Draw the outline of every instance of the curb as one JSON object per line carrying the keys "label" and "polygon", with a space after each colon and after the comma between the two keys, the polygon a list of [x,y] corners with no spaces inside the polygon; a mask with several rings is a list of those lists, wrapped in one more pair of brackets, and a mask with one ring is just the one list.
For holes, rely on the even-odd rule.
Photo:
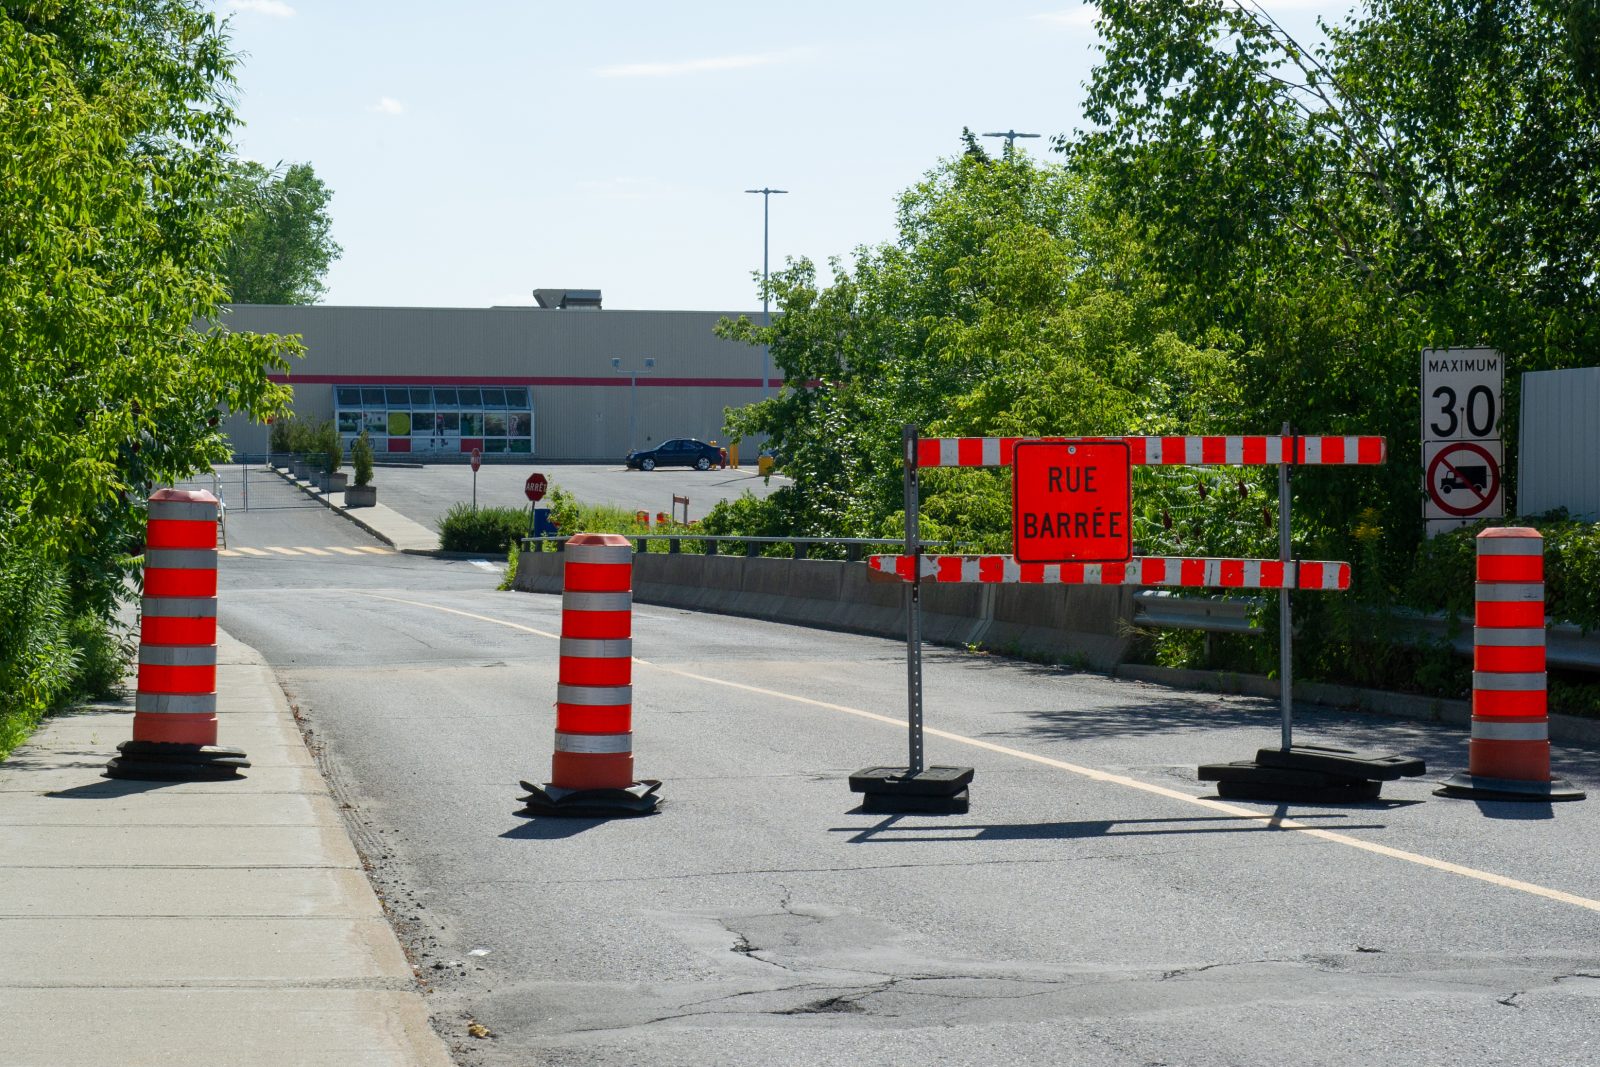
{"label": "curb", "polygon": [[307,496],[333,512],[341,515],[363,530],[391,547],[395,547],[392,539],[380,530],[351,513],[348,509],[336,506],[319,490],[309,483],[296,479],[290,474],[277,467],[271,467],[272,470],[290,484],[298,488]]}

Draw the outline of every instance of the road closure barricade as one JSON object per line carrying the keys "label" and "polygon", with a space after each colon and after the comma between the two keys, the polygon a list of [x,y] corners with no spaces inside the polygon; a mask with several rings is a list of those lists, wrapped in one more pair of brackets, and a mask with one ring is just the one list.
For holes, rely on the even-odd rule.
{"label": "road closure barricade", "polygon": [[659,780],[635,780],[632,747],[632,591],[633,547],[626,537],[614,534],[577,534],[564,545],[562,625],[551,780],[542,787],[520,782],[528,793],[518,814],[583,817],[635,816],[653,813],[659,806]]}
{"label": "road closure barricade", "polygon": [[132,740],[118,744],[119,755],[108,761],[105,777],[144,780],[214,780],[235,778],[250,764],[243,749],[217,747],[217,550],[219,502],[210,492],[164,489],[151,494],[148,504],[140,626],[139,659]]}
{"label": "road closure barricade", "polygon": [[[859,772],[849,781],[868,811],[966,811],[971,768],[927,767],[924,760],[919,587],[924,583],[1018,583],[1276,589],[1280,598],[1281,745],[1259,750],[1255,759],[1200,767],[1200,779],[1215,781],[1222,796],[1287,800],[1362,800],[1377,796],[1381,781],[1425,773],[1422,760],[1293,743],[1291,590],[1343,591],[1351,585],[1349,563],[1293,559],[1290,541],[1290,470],[1297,465],[1377,465],[1386,461],[1385,439],[1374,436],[1295,435],[1286,424],[1282,435],[1043,438],[921,438],[913,425],[904,428],[906,547],[903,555],[874,555],[868,561],[872,570],[907,583],[908,764],[904,767],[872,767]],[[1048,482],[1035,485],[1039,499],[1064,501],[1061,491],[1094,489],[1094,468],[1073,469],[1070,454],[1079,450],[1124,465],[1277,465],[1279,469],[1279,558],[1275,560],[1131,556],[1126,469],[1106,471],[1102,483],[1120,485],[1121,505],[1096,506],[1096,517],[1062,538],[1031,541],[1024,560],[1024,535],[1051,534],[1051,512],[1023,514],[1022,456],[1047,443],[1067,446],[1049,453],[1062,465],[1048,469]],[[918,470],[929,467],[1000,467],[1017,466],[1013,555],[924,555],[918,533]],[[1096,556],[1068,559],[1051,553],[1072,553],[1075,536]],[[1030,457],[1029,470],[1044,470]]]}
{"label": "road closure barricade", "polygon": [[1438,796],[1501,800],[1552,801],[1585,799],[1585,794],[1564,780],[1551,778],[1547,698],[1545,601],[1542,535],[1533,528],[1507,527],[1482,530],[1476,537],[1476,570],[1473,689],[1468,771],[1451,777],[1435,792]]}

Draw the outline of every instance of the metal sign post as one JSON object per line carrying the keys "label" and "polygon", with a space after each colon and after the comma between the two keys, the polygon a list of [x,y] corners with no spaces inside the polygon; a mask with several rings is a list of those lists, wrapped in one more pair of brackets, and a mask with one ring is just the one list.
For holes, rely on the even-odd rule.
{"label": "metal sign post", "polygon": [[[1281,704],[1281,749],[1288,752],[1292,747],[1292,621],[1289,589],[1287,580],[1279,589],[1279,620]],[[1279,466],[1279,524],[1280,558],[1286,575],[1290,573],[1292,552],[1291,545],[1291,523],[1290,462],[1296,454],[1291,424],[1286,421],[1282,426],[1284,445],[1284,461]]]}
{"label": "metal sign post", "polygon": [[[908,583],[907,618],[907,667],[908,687],[909,773],[914,776],[924,770],[923,701],[920,624],[920,581],[915,577]],[[916,561],[920,561],[919,520],[919,488],[917,458],[918,428],[912,425],[903,427],[902,452],[904,473],[905,555]]]}
{"label": "metal sign post", "polygon": [[[972,767],[926,766],[924,746],[924,720],[920,619],[921,582],[914,568],[907,592],[907,642],[908,764],[904,767],[870,767],[856,772],[848,778],[851,791],[863,794],[862,811],[876,813],[965,814],[969,809],[968,785],[975,774]],[[921,552],[919,526],[918,427],[908,424],[902,428],[902,454],[904,473],[905,554],[915,568],[920,566]]]}

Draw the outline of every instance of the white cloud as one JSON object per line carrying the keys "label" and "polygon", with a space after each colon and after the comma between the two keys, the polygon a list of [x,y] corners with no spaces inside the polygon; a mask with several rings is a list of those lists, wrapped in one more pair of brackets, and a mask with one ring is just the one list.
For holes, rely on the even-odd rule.
{"label": "white cloud", "polygon": [[746,69],[788,61],[800,54],[797,49],[782,52],[760,53],[714,57],[672,62],[653,62],[615,65],[598,68],[593,72],[600,77],[613,78],[638,78],[665,77],[719,71]]}
{"label": "white cloud", "polygon": [[368,107],[368,111],[389,115],[401,115],[405,113],[405,107],[401,102],[391,97],[383,96],[375,104]]}
{"label": "white cloud", "polygon": [[1078,7],[1055,12],[1040,13],[1030,16],[1031,20],[1065,28],[1091,28],[1098,15],[1098,8],[1091,4],[1084,4]]}
{"label": "white cloud", "polygon": [[228,6],[231,10],[264,15],[271,17],[282,18],[293,17],[296,13],[294,8],[281,0],[228,0]]}

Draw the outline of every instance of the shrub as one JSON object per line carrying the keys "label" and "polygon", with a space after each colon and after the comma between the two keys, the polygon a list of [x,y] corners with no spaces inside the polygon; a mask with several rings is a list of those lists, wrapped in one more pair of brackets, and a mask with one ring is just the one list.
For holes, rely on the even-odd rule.
{"label": "shrub", "polygon": [[367,434],[364,430],[352,445],[351,452],[351,459],[354,475],[354,485],[365,486],[371,483],[373,475],[373,451]]}
{"label": "shrub", "polygon": [[287,453],[291,451],[291,426],[293,422],[293,415],[285,415],[274,420],[271,424],[269,430],[269,451],[276,454],[281,453]]}
{"label": "shrub", "polygon": [[458,502],[452,506],[439,523],[441,548],[447,551],[502,553],[526,534],[529,522],[526,510],[514,507],[489,507],[474,509],[468,504]]}
{"label": "shrub", "polygon": [[323,457],[324,469],[329,474],[335,473],[341,468],[343,461],[342,440],[333,422],[325,420],[317,425],[315,432],[317,452]]}
{"label": "shrub", "polygon": [[72,646],[68,630],[68,588],[65,570],[51,561],[43,551],[30,546],[0,543],[0,757],[26,737],[46,712],[71,693],[81,657]]}

